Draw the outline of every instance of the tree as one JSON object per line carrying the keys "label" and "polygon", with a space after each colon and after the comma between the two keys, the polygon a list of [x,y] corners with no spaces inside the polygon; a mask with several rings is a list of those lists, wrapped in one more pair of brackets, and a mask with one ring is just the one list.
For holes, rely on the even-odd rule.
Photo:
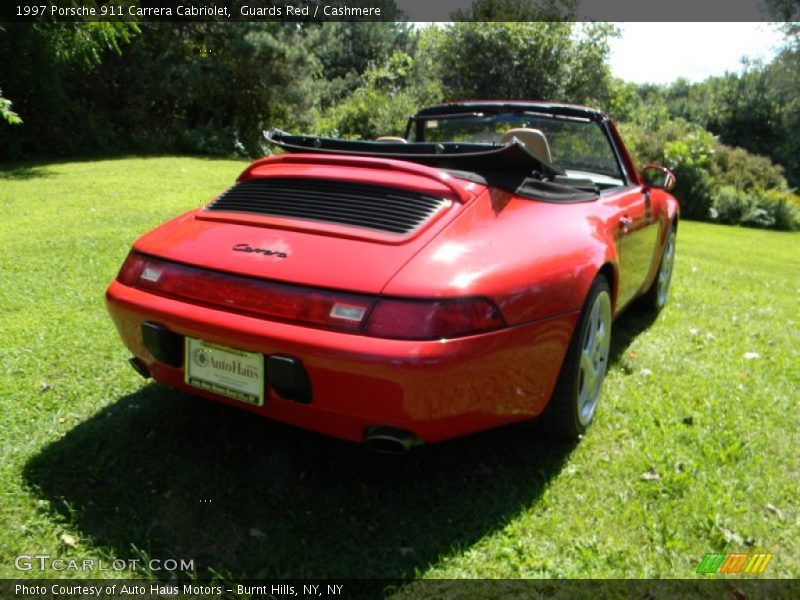
{"label": "tree", "polygon": [[456,23],[445,29],[440,52],[445,96],[450,99],[476,98],[489,99],[539,99],[590,104],[605,104],[609,96],[610,74],[605,61],[608,54],[608,39],[616,31],[608,24],[590,24],[577,31],[574,23],[551,21],[550,22]]}
{"label": "tree", "polygon": [[327,22],[317,25],[310,25],[305,28],[306,45],[314,54],[319,62],[320,68],[318,83],[320,87],[320,103],[323,108],[330,106],[349,94],[364,83],[364,75],[371,66],[381,63],[396,50],[409,52],[415,35],[407,23],[384,22],[380,23],[350,22]]}
{"label": "tree", "polygon": [[[75,93],[74,82],[88,78],[108,53],[118,55],[123,45],[132,40],[139,31],[135,22],[38,23],[9,23],[0,28],[0,83],[8,97],[0,98],[0,117],[10,123],[25,123],[7,134],[4,144],[0,145],[0,159],[19,157],[45,147],[55,153],[73,152],[87,137],[87,128],[79,126],[86,113]],[[10,110],[13,100],[16,113]]]}
{"label": "tree", "polygon": [[[99,111],[112,116],[114,128],[124,133],[129,145],[142,151],[175,151],[210,154],[232,154],[236,149],[249,156],[261,154],[262,130],[267,127],[307,121],[315,98],[313,81],[320,67],[305,45],[301,29],[296,24],[271,22],[224,23],[217,22],[191,22],[187,23],[143,23],[141,40],[118,60],[110,60],[103,67],[104,96],[97,92],[88,95],[101,105]],[[136,91],[120,103],[120,98],[128,89]]]}
{"label": "tree", "polygon": [[322,113],[315,123],[318,133],[348,138],[371,139],[384,135],[403,135],[409,116],[415,113],[419,106],[440,101],[440,89],[436,80],[429,79],[424,74],[429,65],[426,61],[425,52],[419,52],[416,59],[401,51],[395,51],[384,63],[371,67],[365,74],[365,84],[339,103]]}
{"label": "tree", "polygon": [[766,0],[766,4],[769,11],[775,19],[791,23],[793,23],[796,27],[798,19],[800,21],[800,0]]}
{"label": "tree", "polygon": [[578,0],[474,0],[468,9],[456,11],[453,15],[453,20],[468,22],[472,21],[517,22],[552,21],[558,20],[567,21],[574,17]]}
{"label": "tree", "polygon": [[776,126],[780,133],[776,145],[767,153],[785,167],[787,179],[794,187],[800,187],[800,139],[797,134],[800,129],[800,40],[799,35],[793,43],[784,48],[767,68],[765,84],[770,92],[774,106],[779,108]]}
{"label": "tree", "polygon": [[320,65],[305,45],[301,27],[293,23],[144,22],[120,55],[119,50],[127,39],[105,23],[11,26],[0,38],[0,69],[17,110],[26,121],[0,149],[7,157],[46,153],[51,156],[118,152],[191,152],[211,154],[232,154],[235,148],[249,155],[261,154],[262,128],[308,121],[316,97],[313,83]]}
{"label": "tree", "polygon": [[2,89],[0,89],[0,118],[1,118],[11,125],[17,125],[22,123],[22,121],[17,113],[11,110],[12,102],[2,96]]}

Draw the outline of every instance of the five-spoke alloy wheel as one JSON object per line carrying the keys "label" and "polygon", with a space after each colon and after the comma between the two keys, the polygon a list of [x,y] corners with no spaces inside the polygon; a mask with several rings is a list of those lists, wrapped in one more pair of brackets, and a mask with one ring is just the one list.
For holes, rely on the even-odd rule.
{"label": "five-spoke alloy wheel", "polygon": [[582,426],[587,427],[592,421],[599,398],[603,380],[607,371],[611,336],[611,299],[609,293],[599,293],[595,297],[589,312],[589,317],[584,323],[578,377],[577,404],[577,417]]}
{"label": "five-spoke alloy wheel", "polygon": [[588,293],[565,358],[553,396],[543,416],[552,433],[561,438],[572,440],[579,439],[593,421],[609,361],[612,323],[612,303],[609,283],[603,275],[598,275]]}
{"label": "five-spoke alloy wheel", "polygon": [[650,288],[643,296],[643,303],[649,309],[656,312],[660,312],[664,307],[667,301],[668,293],[673,271],[675,257],[676,241],[676,231],[673,225],[667,236],[659,265],[658,273]]}

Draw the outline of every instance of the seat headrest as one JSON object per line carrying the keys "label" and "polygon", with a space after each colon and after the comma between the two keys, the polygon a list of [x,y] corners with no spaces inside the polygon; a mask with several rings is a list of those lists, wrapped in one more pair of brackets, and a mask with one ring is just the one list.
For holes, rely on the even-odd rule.
{"label": "seat headrest", "polygon": [[515,138],[527,146],[529,150],[548,163],[552,163],[552,158],[548,142],[543,132],[537,129],[529,128],[514,128],[505,132],[500,139],[500,144],[505,144],[511,141]]}

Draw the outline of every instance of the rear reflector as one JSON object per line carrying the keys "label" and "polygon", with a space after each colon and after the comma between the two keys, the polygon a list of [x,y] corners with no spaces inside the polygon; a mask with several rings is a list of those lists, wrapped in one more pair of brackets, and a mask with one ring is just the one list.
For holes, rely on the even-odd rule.
{"label": "rear reflector", "polygon": [[151,258],[131,252],[117,276],[120,283],[169,297],[239,313],[353,333],[360,333],[373,337],[410,340],[429,340],[453,338],[503,328],[505,323],[497,307],[490,300],[479,298],[432,300],[381,299],[372,296],[297,286],[212,271]]}
{"label": "rear reflector", "polygon": [[330,315],[332,318],[358,322],[361,322],[366,311],[365,307],[359,306],[351,306],[344,304],[337,303],[332,307]]}

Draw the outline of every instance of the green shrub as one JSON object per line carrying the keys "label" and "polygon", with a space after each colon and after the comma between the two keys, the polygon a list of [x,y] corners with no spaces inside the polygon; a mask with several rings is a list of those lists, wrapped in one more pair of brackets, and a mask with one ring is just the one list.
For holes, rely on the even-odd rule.
{"label": "green shrub", "polygon": [[314,121],[315,133],[353,139],[373,139],[379,136],[390,135],[403,136],[408,117],[414,114],[419,106],[435,103],[441,99],[441,88],[437,82],[425,76],[429,68],[424,58],[416,59],[401,51],[396,51],[382,64],[371,66],[364,75],[365,84],[334,106],[316,113]]}
{"label": "green shrub", "polygon": [[747,191],[728,185],[720,188],[714,195],[710,211],[711,218],[722,223],[734,224],[755,227],[788,230],[800,230],[800,204],[793,198],[793,194],[779,190],[769,190],[755,189]]}
{"label": "green shrub", "polygon": [[774,219],[774,223],[773,228],[783,230],[800,230],[800,197],[792,193],[775,189],[768,190],[754,190],[752,195],[756,196],[758,205],[768,211]]}
{"label": "green shrub", "polygon": [[650,117],[638,116],[636,122],[623,123],[619,124],[619,129],[626,146],[630,152],[635,164],[640,168],[649,163],[666,165],[666,160],[664,155],[666,144],[684,139],[688,136],[704,131],[698,126],[681,119],[669,120],[664,113]]}
{"label": "green shrub", "polygon": [[711,162],[715,151],[713,135],[703,130],[699,130],[679,139],[666,143],[664,147],[664,158],[665,166],[674,172],[677,182],[673,192],[681,203],[682,214],[687,218],[702,220],[707,219],[711,205],[714,182],[711,172]]}
{"label": "green shrub", "polygon": [[416,111],[416,102],[408,93],[402,92],[394,94],[370,87],[356,89],[349,97],[320,115],[317,121],[317,132],[323,135],[353,139],[373,139],[382,135],[403,135],[408,117]]}
{"label": "green shrub", "polygon": [[732,185],[742,190],[763,189],[775,189],[783,191],[787,191],[787,182],[783,175],[783,168],[772,163],[768,157],[752,154],[742,148],[727,146],[715,140],[714,149],[714,156],[711,162],[711,172],[718,185]]}
{"label": "green shrub", "polygon": [[698,126],[681,119],[664,121],[654,120],[644,125],[640,119],[635,123],[623,123],[619,129],[638,167],[651,163],[663,164],[675,173],[677,182],[672,192],[681,204],[682,215],[689,219],[706,220],[710,217],[722,222],[781,229],[797,229],[795,219],[800,207],[800,198],[790,192],[781,166],[773,164],[769,158],[752,154],[743,149],[724,145],[712,134]]}

